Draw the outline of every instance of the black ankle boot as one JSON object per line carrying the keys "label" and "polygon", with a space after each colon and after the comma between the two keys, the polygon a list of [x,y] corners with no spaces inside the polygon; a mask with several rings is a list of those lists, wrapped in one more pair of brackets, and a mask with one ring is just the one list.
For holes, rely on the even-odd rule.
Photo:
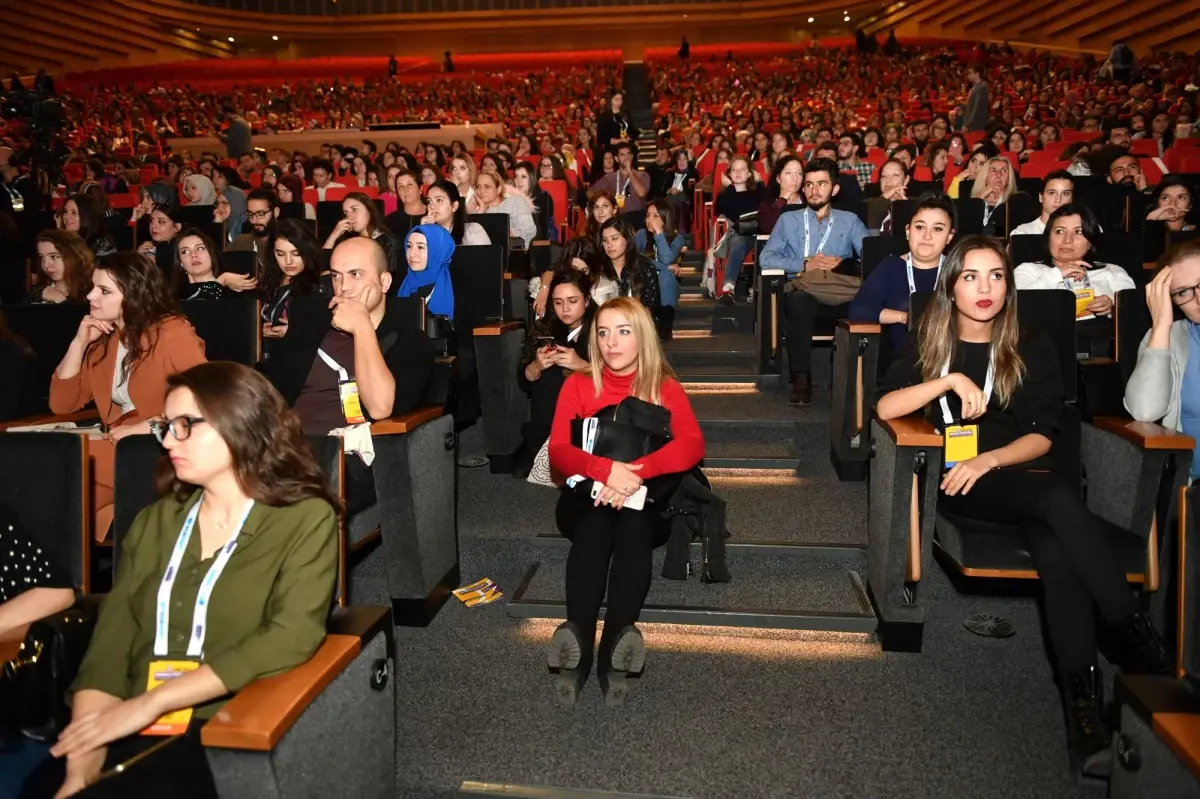
{"label": "black ankle boot", "polygon": [[597,677],[607,706],[615,707],[623,704],[629,689],[627,679],[640,677],[644,668],[646,654],[644,640],[639,630],[634,625],[628,625],[618,632],[610,647],[602,637]]}
{"label": "black ankle boot", "polygon": [[572,622],[565,622],[557,628],[551,640],[547,654],[547,665],[550,672],[556,675],[555,692],[561,703],[567,706],[573,706],[587,679],[591,668],[593,640],[585,640],[576,624]]}
{"label": "black ankle boot", "polygon": [[1112,655],[1116,663],[1125,674],[1141,674],[1167,676],[1173,673],[1173,666],[1164,641],[1147,616],[1137,613],[1110,626]]}
{"label": "black ankle boot", "polygon": [[1107,778],[1110,765],[1110,736],[1105,725],[1103,675],[1097,667],[1092,666],[1066,674],[1063,687],[1064,709],[1067,725],[1069,750],[1073,769],[1076,773],[1091,778]]}

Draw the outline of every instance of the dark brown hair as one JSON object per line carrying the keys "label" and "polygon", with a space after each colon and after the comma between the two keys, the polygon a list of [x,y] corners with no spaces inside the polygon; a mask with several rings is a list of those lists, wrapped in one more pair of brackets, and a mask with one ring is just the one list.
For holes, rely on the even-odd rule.
{"label": "dark brown hair", "polygon": [[200,229],[195,227],[185,227],[177,234],[172,243],[174,268],[169,281],[171,294],[176,297],[180,296],[188,282],[188,278],[180,257],[180,244],[185,238],[192,237],[198,238],[208,251],[214,279],[220,276],[224,270],[224,266],[220,249],[216,243],[204,232]]}
{"label": "dark brown hair", "polygon": [[[123,328],[119,334],[127,352],[120,368],[126,376],[142,356],[156,345],[160,326],[167,319],[180,316],[177,306],[168,289],[165,277],[154,261],[138,253],[118,252],[99,259],[95,268],[104,270],[110,274],[123,295],[122,304]],[[106,350],[113,335],[109,335],[92,343],[85,352],[85,360],[93,347],[99,346]],[[143,336],[147,337],[147,349],[143,348]]]}
{"label": "dark brown hair", "polygon": [[[268,380],[252,368],[231,362],[206,362],[171,376],[167,379],[167,394],[183,387],[191,391],[207,423],[213,426],[229,448],[236,477],[242,491],[256,501],[274,507],[288,506],[310,498],[323,499],[341,513],[341,501],[330,490],[325,476],[316,461],[296,415]],[[178,479],[169,459],[162,458],[156,470],[156,487],[160,495],[172,494],[182,502],[198,488]]]}
{"label": "dark brown hair", "polygon": [[[39,233],[36,238],[36,243],[46,242],[52,244],[61,256],[64,267],[64,279],[67,289],[66,293],[69,301],[84,302],[91,287],[91,274],[95,266],[95,258],[87,243],[78,235],[72,232],[58,229],[47,229]],[[41,267],[39,262],[38,271],[48,282],[49,278]]]}

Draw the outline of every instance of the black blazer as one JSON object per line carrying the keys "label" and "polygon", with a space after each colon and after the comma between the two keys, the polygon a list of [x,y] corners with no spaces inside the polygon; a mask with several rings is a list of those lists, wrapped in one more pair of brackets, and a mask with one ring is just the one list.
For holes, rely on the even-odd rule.
{"label": "black blazer", "polygon": [[[621,122],[611,111],[607,111],[597,120],[597,145],[596,150],[597,156],[607,150],[615,151],[615,147],[610,143],[612,139],[621,137]],[[640,132],[635,126],[627,115],[624,119],[627,129],[626,137],[635,147]]]}
{"label": "black blazer", "polygon": [[[289,308],[289,325],[287,335],[277,341],[268,359],[259,364],[260,371],[271,381],[290,407],[294,405],[302,390],[324,336],[331,328],[332,314],[324,297],[297,297]],[[406,413],[417,406],[429,380],[434,360],[433,345],[422,330],[401,317],[400,312],[393,310],[399,298],[387,297],[384,317],[376,331],[385,361],[396,382],[392,414]]]}

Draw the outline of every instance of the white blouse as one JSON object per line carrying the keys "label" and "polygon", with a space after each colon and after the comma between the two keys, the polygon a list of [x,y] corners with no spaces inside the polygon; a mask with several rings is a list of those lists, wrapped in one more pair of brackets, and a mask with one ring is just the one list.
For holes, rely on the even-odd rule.
{"label": "white blouse", "polygon": [[124,372],[123,366],[126,355],[128,351],[122,341],[118,343],[111,398],[112,402],[120,407],[123,415],[135,410],[135,406],[130,396],[128,386],[130,374]]}

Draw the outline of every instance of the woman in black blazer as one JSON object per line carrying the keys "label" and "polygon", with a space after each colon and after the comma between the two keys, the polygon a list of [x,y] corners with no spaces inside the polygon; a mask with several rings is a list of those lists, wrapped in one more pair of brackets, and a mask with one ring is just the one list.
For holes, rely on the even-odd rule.
{"label": "woman in black blazer", "polygon": [[640,131],[634,126],[627,112],[624,108],[624,97],[623,92],[617,91],[612,96],[608,110],[597,118],[597,151],[611,151],[615,153],[617,145],[624,141],[636,142]]}

